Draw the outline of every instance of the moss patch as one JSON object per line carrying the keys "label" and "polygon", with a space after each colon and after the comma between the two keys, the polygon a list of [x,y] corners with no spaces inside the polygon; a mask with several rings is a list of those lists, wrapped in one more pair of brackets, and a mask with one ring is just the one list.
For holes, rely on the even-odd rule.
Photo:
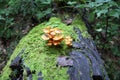
{"label": "moss patch", "polygon": [[89,36],[87,32],[87,30],[83,22],[79,19],[75,18],[75,19],[72,25],[68,26],[67,26],[61,22],[62,21],[58,18],[53,17],[53,18],[50,19],[49,22],[45,22],[37,26],[30,31],[28,35],[27,35],[21,39],[18,45],[14,51],[10,59],[7,64],[3,70],[3,72],[0,78],[0,80],[5,80],[9,79],[9,75],[11,71],[9,67],[10,64],[12,59],[14,59],[23,48],[26,48],[24,53],[21,55],[24,61],[24,64],[32,70],[35,70],[36,72],[37,73],[33,74],[33,80],[37,80],[38,76],[38,73],[41,71],[43,75],[44,78],[42,79],[47,80],[68,80],[69,78],[68,74],[67,73],[67,68],[64,68],[56,67],[56,58],[61,55],[67,55],[70,50],[70,48],[69,48],[63,43],[58,47],[51,46],[53,47],[51,47],[47,46],[46,42],[41,38],[41,36],[43,33],[42,29],[48,26],[54,27],[58,27],[59,29],[63,30],[63,35],[66,36],[71,36],[74,40],[78,39],[75,37],[77,36],[73,30],[73,26],[78,27],[80,28],[83,33],[84,38]]}

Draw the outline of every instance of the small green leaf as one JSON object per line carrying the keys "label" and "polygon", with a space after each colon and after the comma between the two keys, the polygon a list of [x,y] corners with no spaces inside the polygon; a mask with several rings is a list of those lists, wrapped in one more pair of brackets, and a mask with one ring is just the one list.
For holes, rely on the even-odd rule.
{"label": "small green leaf", "polygon": [[120,56],[120,52],[118,47],[116,46],[115,45],[112,49],[113,54],[117,56]]}
{"label": "small green leaf", "polygon": [[77,3],[78,2],[74,1],[70,1],[66,4],[73,5]]}
{"label": "small green leaf", "polygon": [[96,0],[96,2],[100,3],[112,1],[110,0]]}
{"label": "small green leaf", "polygon": [[5,20],[5,18],[0,15],[0,20]]}
{"label": "small green leaf", "polygon": [[44,15],[50,14],[52,12],[51,8],[48,8],[48,9],[44,11]]}
{"label": "small green leaf", "polygon": [[76,8],[81,8],[90,7],[88,5],[84,4],[79,4],[74,7]]}
{"label": "small green leaf", "polygon": [[102,30],[102,28],[100,28],[95,30],[98,32],[101,32]]}
{"label": "small green leaf", "polygon": [[42,19],[40,18],[44,17],[44,13],[39,11],[36,15],[38,19]]}
{"label": "small green leaf", "polygon": [[112,10],[107,14],[110,16],[117,18],[119,18],[120,14],[120,11],[117,9],[113,10]]}
{"label": "small green leaf", "polygon": [[104,10],[99,10],[98,14],[97,12],[97,17],[100,17],[103,13],[104,15],[109,11],[106,9],[102,9]]}
{"label": "small green leaf", "polygon": [[42,3],[43,4],[47,5],[51,3],[51,0],[46,0],[48,1],[43,0]]}

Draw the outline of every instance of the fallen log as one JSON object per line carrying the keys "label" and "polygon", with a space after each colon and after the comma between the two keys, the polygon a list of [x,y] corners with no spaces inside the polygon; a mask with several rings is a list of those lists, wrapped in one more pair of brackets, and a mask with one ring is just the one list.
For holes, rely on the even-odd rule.
{"label": "fallen log", "polygon": [[[107,72],[105,71],[104,64],[103,60],[101,59],[99,54],[95,46],[94,42],[89,34],[88,35],[87,29],[81,19],[82,18],[74,18],[72,23],[69,25],[67,25],[61,22],[62,21],[58,18],[54,17],[50,19],[49,22],[45,22],[37,26],[32,30],[22,39],[21,40],[16,48],[13,53],[10,59],[7,64],[3,70],[3,72],[0,77],[0,80],[46,80],[109,80],[109,77],[107,76]],[[62,43],[58,46],[48,46],[44,40],[40,37],[43,35],[43,31],[42,30],[47,26],[51,26],[54,28],[58,28],[62,30],[63,30],[63,35],[66,36],[71,36],[73,40],[72,45],[73,46],[66,46],[64,42]],[[24,49],[21,54],[18,53]]]}
{"label": "fallen log", "polygon": [[109,80],[109,78],[105,70],[103,61],[102,60],[100,57],[100,54],[99,56],[97,49],[96,51],[96,46],[94,44],[92,39],[87,38],[83,38],[82,34],[81,36],[81,30],[80,32],[79,28],[74,28],[74,29],[78,35],[79,42],[73,42],[73,47],[77,49],[74,50],[73,48],[73,50],[70,54],[70,56],[74,61],[74,63],[72,67],[71,68],[70,66],[68,71],[70,75],[70,80]]}

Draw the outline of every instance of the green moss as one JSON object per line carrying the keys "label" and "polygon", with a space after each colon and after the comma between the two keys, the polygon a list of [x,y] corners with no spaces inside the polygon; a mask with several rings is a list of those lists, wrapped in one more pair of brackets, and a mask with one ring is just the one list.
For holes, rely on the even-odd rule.
{"label": "green moss", "polygon": [[[87,30],[84,24],[81,20],[77,19],[75,19],[72,25],[68,26],[62,23],[60,19],[54,17],[49,20],[49,22],[45,22],[37,26],[30,31],[28,35],[27,35],[21,39],[18,45],[14,51],[10,59],[7,64],[3,70],[3,72],[1,76],[0,80],[5,80],[9,79],[9,75],[11,72],[10,68],[9,67],[10,64],[12,59],[14,59],[23,48],[26,48],[24,53],[21,56],[23,57],[24,63],[27,66],[32,70],[35,70],[36,72],[37,73],[33,74],[33,80],[37,80],[38,76],[38,72],[39,74],[40,70],[43,74],[44,80],[68,80],[69,78],[68,74],[67,73],[67,68],[64,68],[56,67],[56,58],[60,55],[67,55],[70,49],[63,43],[62,42],[61,46],[57,47],[52,46],[52,47],[47,46],[45,41],[41,38],[41,36],[43,33],[42,29],[47,26],[56,27],[57,27],[62,30],[63,30],[63,34],[64,36],[68,35],[75,39],[76,39],[76,35],[77,36],[73,30],[73,26],[77,26],[78,27],[84,32]],[[84,37],[86,35],[88,35],[88,33],[84,33]]]}

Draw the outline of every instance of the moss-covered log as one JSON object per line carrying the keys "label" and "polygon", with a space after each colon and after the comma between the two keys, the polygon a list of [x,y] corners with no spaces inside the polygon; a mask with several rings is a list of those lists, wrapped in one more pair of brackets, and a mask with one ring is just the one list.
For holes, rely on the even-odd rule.
{"label": "moss-covered log", "polygon": [[[33,29],[23,38],[20,41],[13,53],[10,59],[7,64],[3,70],[3,72],[0,77],[0,80],[9,80],[15,78],[16,78],[15,80],[17,80],[18,79],[17,78],[26,80],[28,79],[31,80],[93,80],[109,80],[109,79],[105,71],[103,61],[101,60],[99,55],[91,40],[91,36],[88,34],[87,29],[81,19],[82,18],[74,18],[74,19],[71,25],[69,25],[69,26],[63,23],[62,23],[61,19],[54,17],[47,22],[45,22],[37,26]],[[48,26],[55,27],[56,27],[62,30],[64,36],[71,36],[73,39],[73,46],[71,47],[66,46],[64,42],[61,43],[60,46],[48,46],[44,40],[41,37],[43,33],[42,29]],[[66,67],[56,66],[57,64],[57,57],[59,57],[60,56],[69,56],[73,62],[73,63],[70,67],[69,65]],[[18,66],[21,68],[17,69],[13,69],[14,66]],[[17,72],[17,71],[20,72],[20,71],[23,73],[19,74]],[[24,51],[21,53],[19,52]],[[14,65],[10,64],[13,63]],[[80,32],[79,30],[80,28]]]}

